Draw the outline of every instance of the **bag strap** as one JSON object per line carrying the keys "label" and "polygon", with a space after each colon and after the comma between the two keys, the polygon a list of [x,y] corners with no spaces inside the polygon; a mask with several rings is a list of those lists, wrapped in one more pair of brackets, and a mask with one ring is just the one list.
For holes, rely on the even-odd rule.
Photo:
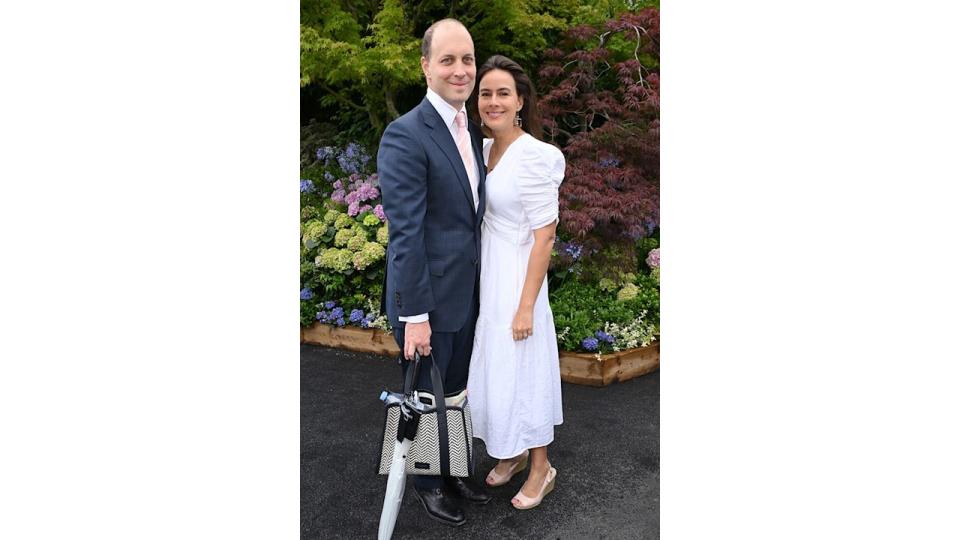
{"label": "bag strap", "polygon": [[437,416],[438,439],[440,458],[440,472],[442,476],[449,476],[450,472],[449,449],[449,433],[447,419],[444,387],[441,374],[432,355],[421,356],[415,350],[413,364],[408,368],[404,383],[404,394],[411,393],[419,372],[421,360],[429,359],[431,366],[431,377],[434,394],[434,406]]}
{"label": "bag strap", "polygon": [[445,394],[441,374],[432,355],[427,357],[431,359],[431,376],[433,385],[435,406],[437,414],[438,437],[440,457],[440,468],[441,476],[450,476],[449,449],[449,433],[448,429],[445,399]]}

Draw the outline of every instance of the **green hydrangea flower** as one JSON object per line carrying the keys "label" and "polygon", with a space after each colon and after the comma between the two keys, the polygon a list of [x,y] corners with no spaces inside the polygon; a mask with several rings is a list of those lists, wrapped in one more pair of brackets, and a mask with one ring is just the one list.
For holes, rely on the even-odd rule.
{"label": "green hydrangea flower", "polygon": [[343,247],[347,245],[350,239],[355,236],[355,230],[348,228],[338,230],[334,238],[334,242],[335,246],[339,247]]}
{"label": "green hydrangea flower", "polygon": [[381,244],[374,242],[366,242],[362,249],[353,255],[353,263],[355,268],[359,270],[364,270],[369,266],[383,259],[385,253],[385,249]]}
{"label": "green hydrangea flower", "polygon": [[617,301],[625,301],[630,300],[636,298],[640,290],[636,285],[632,283],[628,283],[618,292],[617,297]]}
{"label": "green hydrangea flower", "polygon": [[377,230],[376,235],[376,241],[381,244],[386,246],[388,242],[389,236],[387,224],[385,224]]}
{"label": "green hydrangea flower", "polygon": [[353,254],[349,251],[344,249],[330,248],[322,251],[316,258],[315,263],[318,267],[332,270],[337,272],[344,273],[350,269]]}
{"label": "green hydrangea flower", "polygon": [[603,278],[599,281],[598,285],[600,289],[607,292],[611,292],[617,289],[617,284],[611,279],[607,278]]}
{"label": "green hydrangea flower", "polygon": [[333,225],[338,219],[342,215],[340,212],[331,209],[326,212],[323,219],[325,223],[329,225]]}
{"label": "green hydrangea flower", "polygon": [[373,214],[366,214],[362,221],[365,226],[372,227],[377,226],[380,222],[379,218],[378,218]]}
{"label": "green hydrangea flower", "polygon": [[651,272],[651,276],[654,277],[658,285],[660,284],[660,268],[658,267],[654,268]]}
{"label": "green hydrangea flower", "polygon": [[309,241],[318,242],[323,235],[327,232],[328,226],[321,221],[317,220],[313,220],[303,224],[302,238],[304,245]]}
{"label": "green hydrangea flower", "polygon": [[335,228],[339,230],[345,229],[350,227],[353,225],[354,221],[349,215],[345,214],[340,214],[336,219],[334,223]]}
{"label": "green hydrangea flower", "polygon": [[353,252],[357,252],[363,249],[364,245],[366,244],[366,240],[365,235],[361,234],[356,234],[349,239],[346,245],[349,250]]}
{"label": "green hydrangea flower", "polygon": [[319,216],[319,211],[316,207],[310,206],[305,206],[301,211],[301,219],[305,221]]}

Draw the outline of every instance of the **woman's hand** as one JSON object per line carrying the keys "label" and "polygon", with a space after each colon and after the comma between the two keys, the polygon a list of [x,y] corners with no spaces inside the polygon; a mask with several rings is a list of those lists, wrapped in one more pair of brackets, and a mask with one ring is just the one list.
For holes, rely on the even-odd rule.
{"label": "woman's hand", "polygon": [[522,340],[532,335],[533,331],[533,309],[520,308],[516,313],[512,325],[513,340],[518,341]]}

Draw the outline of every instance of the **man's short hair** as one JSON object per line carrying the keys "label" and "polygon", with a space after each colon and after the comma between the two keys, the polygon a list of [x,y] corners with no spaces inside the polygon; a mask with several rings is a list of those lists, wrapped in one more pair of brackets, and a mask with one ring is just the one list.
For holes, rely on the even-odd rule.
{"label": "man's short hair", "polygon": [[456,19],[450,18],[446,18],[435,22],[425,31],[422,41],[421,48],[422,57],[429,59],[432,39],[435,28],[444,23],[456,23],[466,30],[466,26]]}

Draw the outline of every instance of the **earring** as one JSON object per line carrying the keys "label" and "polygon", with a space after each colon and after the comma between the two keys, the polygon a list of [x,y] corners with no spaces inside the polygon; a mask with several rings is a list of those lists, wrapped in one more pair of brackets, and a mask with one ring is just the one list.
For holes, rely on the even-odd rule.
{"label": "earring", "polygon": [[522,127],[522,120],[519,113],[519,109],[514,120],[514,125],[518,127]]}
{"label": "earring", "polygon": [[484,123],[482,118],[481,116],[480,123],[480,127],[484,127]]}

